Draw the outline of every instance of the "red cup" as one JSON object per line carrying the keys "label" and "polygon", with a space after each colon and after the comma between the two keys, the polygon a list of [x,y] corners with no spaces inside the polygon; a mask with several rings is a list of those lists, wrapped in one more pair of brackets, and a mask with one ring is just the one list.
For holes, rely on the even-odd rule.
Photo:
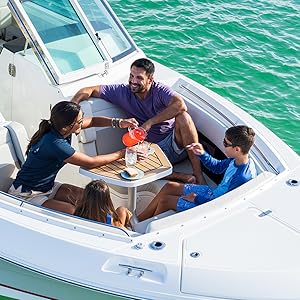
{"label": "red cup", "polygon": [[128,147],[134,146],[138,144],[140,142],[144,141],[147,135],[147,133],[144,128],[140,127],[139,127],[132,129],[128,128],[129,131],[123,135],[122,140],[123,144]]}

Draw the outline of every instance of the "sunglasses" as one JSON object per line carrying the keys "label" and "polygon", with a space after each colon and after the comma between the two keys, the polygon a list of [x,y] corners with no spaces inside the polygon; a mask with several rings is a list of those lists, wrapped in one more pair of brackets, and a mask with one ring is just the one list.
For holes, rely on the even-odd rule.
{"label": "sunglasses", "polygon": [[224,137],[223,144],[225,148],[230,147],[234,147],[238,145],[231,144],[226,141]]}

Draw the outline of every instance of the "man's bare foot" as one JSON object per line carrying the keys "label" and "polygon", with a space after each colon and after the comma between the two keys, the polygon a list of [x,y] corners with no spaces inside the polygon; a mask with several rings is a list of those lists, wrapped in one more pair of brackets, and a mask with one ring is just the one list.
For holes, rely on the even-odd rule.
{"label": "man's bare foot", "polygon": [[170,180],[180,181],[184,183],[195,184],[196,182],[196,177],[194,175],[182,173],[177,172],[173,172],[172,174],[164,178]]}

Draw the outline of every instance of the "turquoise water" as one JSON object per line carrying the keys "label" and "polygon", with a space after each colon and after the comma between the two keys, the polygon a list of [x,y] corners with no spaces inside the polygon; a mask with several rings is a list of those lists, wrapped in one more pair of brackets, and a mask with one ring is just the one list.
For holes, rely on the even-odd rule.
{"label": "turquoise water", "polygon": [[300,95],[299,90],[300,68],[300,1],[280,0],[248,0],[244,1],[232,0],[167,0],[142,0],[138,1],[130,0],[110,0],[109,2],[139,47],[143,49],[147,56],[176,70],[193,79],[223,96],[240,106],[268,127],[300,154]]}

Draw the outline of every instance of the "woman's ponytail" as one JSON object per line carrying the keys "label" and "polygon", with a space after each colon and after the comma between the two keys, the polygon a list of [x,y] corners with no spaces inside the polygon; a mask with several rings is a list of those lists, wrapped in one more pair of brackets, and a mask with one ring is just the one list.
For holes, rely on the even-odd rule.
{"label": "woman's ponytail", "polygon": [[30,141],[27,147],[26,154],[27,156],[32,145],[36,143],[46,132],[50,131],[51,127],[51,122],[48,120],[43,119],[40,123],[39,126],[39,128],[37,132],[35,132]]}

